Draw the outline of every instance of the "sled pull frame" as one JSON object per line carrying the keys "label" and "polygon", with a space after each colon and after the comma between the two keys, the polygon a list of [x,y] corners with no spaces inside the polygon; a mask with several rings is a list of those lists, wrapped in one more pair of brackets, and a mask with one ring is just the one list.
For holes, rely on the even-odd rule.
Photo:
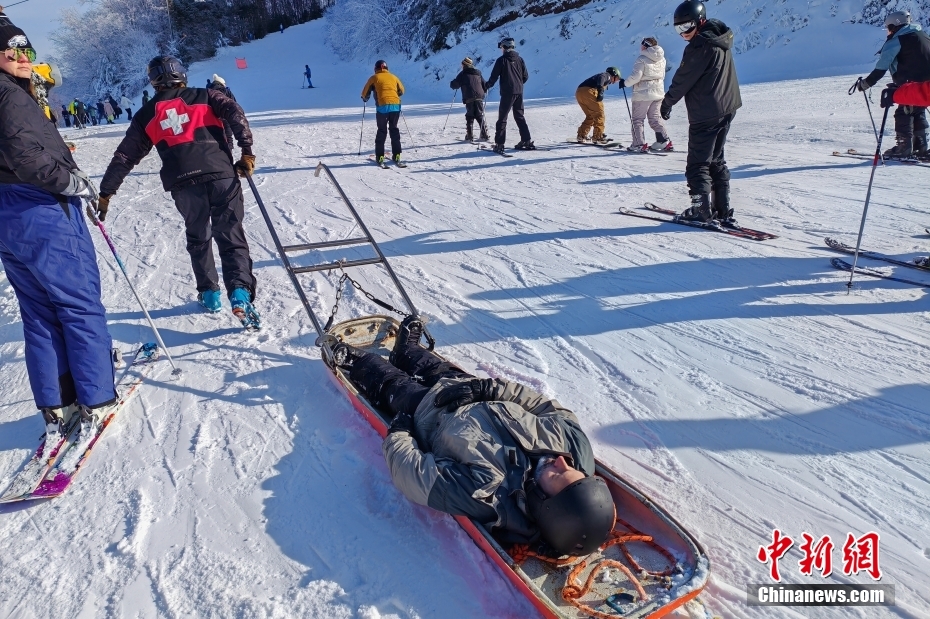
{"label": "sled pull frame", "polygon": [[[312,308],[306,293],[297,276],[301,274],[375,264],[383,265],[411,314],[419,314],[388,261],[347,195],[327,165],[321,162],[316,167],[314,175],[318,178],[323,171],[335,187],[358,227],[365,235],[341,240],[289,245],[282,245],[279,237],[251,176],[246,177],[272,238],[280,258],[297,293],[319,336],[323,336],[326,330]],[[292,265],[288,253],[369,244],[376,253],[376,257],[354,260],[343,260],[308,266],[296,267]],[[391,307],[375,299],[376,303],[385,307]],[[319,338],[316,345],[321,345]]]}

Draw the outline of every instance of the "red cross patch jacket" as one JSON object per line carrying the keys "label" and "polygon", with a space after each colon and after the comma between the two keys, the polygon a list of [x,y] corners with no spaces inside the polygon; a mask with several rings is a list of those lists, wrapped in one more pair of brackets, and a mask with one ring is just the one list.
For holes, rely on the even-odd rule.
{"label": "red cross patch jacket", "polygon": [[100,194],[114,195],[132,169],[155,147],[162,160],[161,177],[165,191],[172,191],[193,185],[236,176],[233,164],[233,156],[225,138],[223,120],[231,127],[243,155],[251,155],[252,135],[243,110],[236,102],[219,91],[186,87],[160,91],[135,114],[124,138],[114,154],[100,185]]}

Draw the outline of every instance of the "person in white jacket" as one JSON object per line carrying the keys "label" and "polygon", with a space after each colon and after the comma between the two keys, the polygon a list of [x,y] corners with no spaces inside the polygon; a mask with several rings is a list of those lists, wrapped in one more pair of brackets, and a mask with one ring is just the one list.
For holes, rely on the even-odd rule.
{"label": "person in white jacket", "polygon": [[[663,150],[669,151],[673,150],[673,144],[669,138],[665,124],[660,114],[660,107],[664,94],[664,78],[666,71],[666,63],[664,51],[655,38],[649,37],[642,39],[640,55],[637,59],[629,76],[618,83],[621,88],[629,86],[633,87],[632,104],[632,144],[626,149],[630,151]],[[644,135],[644,122],[647,118],[656,135],[656,142],[647,146]]]}
{"label": "person in white jacket", "polygon": [[127,113],[127,120],[130,121],[132,120],[132,113],[131,109],[132,103],[130,99],[123,95],[120,101],[120,105]]}

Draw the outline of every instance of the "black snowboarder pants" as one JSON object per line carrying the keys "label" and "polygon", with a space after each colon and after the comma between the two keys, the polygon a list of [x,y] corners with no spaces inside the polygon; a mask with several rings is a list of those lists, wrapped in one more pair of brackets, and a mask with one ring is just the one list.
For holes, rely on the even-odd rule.
{"label": "black snowboarder pants", "polygon": [[481,99],[475,99],[466,103],[466,111],[465,115],[468,132],[472,133],[473,122],[477,121],[480,130],[482,134],[486,134],[487,130],[485,118],[485,102]]}
{"label": "black snowboarder pants", "polygon": [[395,361],[396,367],[379,355],[369,353],[354,362],[350,372],[350,378],[361,387],[364,392],[373,403],[394,415],[405,412],[413,414],[429,390],[440,380],[447,377],[463,377],[468,378],[473,377],[434,353],[417,345],[408,345],[400,352]]}
{"label": "black snowboarder pants", "polygon": [[384,113],[376,113],[376,119],[377,129],[375,145],[375,150],[376,160],[385,154],[385,143],[388,132],[390,132],[392,153],[392,157],[401,154],[402,150],[398,125],[400,115],[399,111]]}
{"label": "black snowboarder pants", "polygon": [[718,119],[690,125],[686,169],[686,178],[690,195],[710,194],[712,190],[723,191],[729,189],[730,173],[724,158],[724,150],[727,136],[734,114],[730,113]]}
{"label": "black snowboarder pants", "polygon": [[256,280],[252,272],[252,262],[243,226],[244,206],[242,190],[237,177],[208,181],[171,192],[178,210],[184,218],[186,227],[187,250],[190,255],[198,292],[220,289],[212,248],[213,241],[218,247],[227,294],[231,294],[235,288],[246,288],[254,300]]}
{"label": "black snowboarder pants", "polygon": [[928,127],[928,122],[925,113],[926,107],[910,106],[898,105],[894,114],[896,136],[912,141],[914,135],[926,134]]}
{"label": "black snowboarder pants", "polygon": [[508,116],[512,109],[514,118],[519,130],[521,141],[526,142],[531,141],[531,135],[527,124],[525,120],[523,98],[523,94],[515,94],[517,95],[502,96],[499,105],[499,117],[496,125],[495,144],[505,144],[506,138],[506,131]]}

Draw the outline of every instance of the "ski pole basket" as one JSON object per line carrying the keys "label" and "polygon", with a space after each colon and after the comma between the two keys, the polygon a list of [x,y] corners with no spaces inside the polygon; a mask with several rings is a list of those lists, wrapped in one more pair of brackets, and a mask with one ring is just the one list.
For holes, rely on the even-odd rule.
{"label": "ski pole basket", "polygon": [[[246,178],[268,228],[280,258],[297,293],[318,334],[317,345],[322,346],[322,336],[330,330],[335,319],[344,286],[348,283],[364,294],[366,298],[384,309],[404,316],[418,313],[414,305],[381,249],[362,220],[354,206],[328,166],[320,161],[315,170],[315,176],[319,177],[323,171],[334,186],[358,229],[362,231],[363,235],[340,240],[284,245],[283,246],[251,175]],[[298,276],[300,274],[334,270],[339,269],[342,273],[336,290],[336,302],[325,325],[323,325],[313,309]],[[345,269],[376,264],[382,265],[405,303],[408,311],[404,312],[364,290],[359,282],[348,275]],[[306,266],[295,266],[289,257],[292,253],[362,245],[369,245],[376,255],[374,257],[349,260],[344,259]],[[425,328],[424,335],[428,342],[430,350],[434,349],[435,341]]]}

